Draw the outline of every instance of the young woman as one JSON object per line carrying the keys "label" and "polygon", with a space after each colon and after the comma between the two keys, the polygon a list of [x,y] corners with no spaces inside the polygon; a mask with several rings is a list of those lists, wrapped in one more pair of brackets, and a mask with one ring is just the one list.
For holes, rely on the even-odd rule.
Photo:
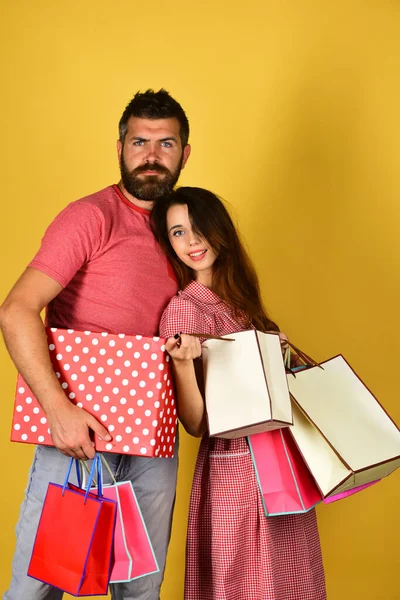
{"label": "young woman", "polygon": [[[315,510],[305,514],[266,518],[246,438],[229,440],[207,437],[204,400],[197,381],[202,379],[197,373],[202,349],[199,339],[186,334],[197,333],[224,335],[254,327],[262,331],[280,330],[269,318],[262,303],[256,274],[223,203],[211,192],[199,188],[181,187],[165,201],[156,203],[152,215],[153,230],[174,268],[181,290],[164,311],[160,325],[160,335],[168,338],[167,349],[172,358],[176,386],[179,418],[187,431],[193,436],[203,436],[198,456],[191,495],[186,555],[185,600],[326,600],[324,576]],[[281,334],[283,345],[286,336]]]}

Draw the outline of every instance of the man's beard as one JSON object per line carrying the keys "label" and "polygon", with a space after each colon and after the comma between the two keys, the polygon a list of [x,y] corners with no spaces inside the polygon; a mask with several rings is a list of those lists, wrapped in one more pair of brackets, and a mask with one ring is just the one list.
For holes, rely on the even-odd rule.
{"label": "man's beard", "polygon": [[[121,178],[124,186],[127,192],[139,200],[148,201],[153,201],[166,196],[171,193],[179,177],[182,168],[183,154],[176,169],[173,173],[165,167],[157,163],[148,163],[131,171],[127,167],[122,155],[121,154],[120,166]],[[153,170],[165,175],[160,180],[157,175],[150,175],[139,178],[139,175],[148,170]]]}

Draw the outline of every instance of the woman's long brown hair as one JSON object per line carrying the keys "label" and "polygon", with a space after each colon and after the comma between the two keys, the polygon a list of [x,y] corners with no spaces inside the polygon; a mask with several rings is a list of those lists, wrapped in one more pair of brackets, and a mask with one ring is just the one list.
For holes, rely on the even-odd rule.
{"label": "woman's long brown hair", "polygon": [[170,243],[167,228],[166,218],[169,207],[176,205],[187,205],[190,220],[194,231],[206,240],[218,256],[213,265],[212,290],[237,312],[242,311],[246,314],[251,324],[261,331],[279,331],[278,327],[268,316],[262,302],[258,280],[255,269],[242,243],[229,214],[222,201],[213,193],[205,189],[193,187],[180,187],[166,198],[156,201],[151,214],[151,223],[154,234],[164,252],[172,264],[177,277],[180,289],[184,289],[188,283],[195,279],[195,272],[178,259]]}

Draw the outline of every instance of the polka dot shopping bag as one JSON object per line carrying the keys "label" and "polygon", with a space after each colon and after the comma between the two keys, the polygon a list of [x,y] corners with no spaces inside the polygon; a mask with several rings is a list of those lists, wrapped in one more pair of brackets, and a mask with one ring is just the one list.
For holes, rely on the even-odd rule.
{"label": "polka dot shopping bag", "polygon": [[[70,401],[96,417],[108,430],[113,439],[108,444],[96,435],[94,439],[96,450],[133,455],[168,458],[173,456],[177,424],[177,417],[169,359],[165,349],[163,338],[150,338],[120,334],[84,332],[52,328],[46,328],[50,355],[53,366],[61,385]],[[11,437],[11,441],[49,445],[53,445],[45,413],[20,374],[17,385]]]}

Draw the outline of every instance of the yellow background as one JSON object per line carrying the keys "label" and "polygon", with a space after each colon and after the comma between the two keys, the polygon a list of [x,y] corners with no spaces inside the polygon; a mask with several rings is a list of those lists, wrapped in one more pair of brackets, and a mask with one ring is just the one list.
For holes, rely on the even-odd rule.
{"label": "yellow background", "polygon": [[[400,268],[400,4],[394,1],[255,0],[249,3],[223,0],[134,2],[126,0],[0,1],[1,85],[1,263],[0,300],[35,252],[46,224],[69,202],[118,180],[116,151],[117,123],[125,105],[138,89],[166,87],[183,105],[191,121],[193,153],[180,182],[211,188],[230,202],[260,274],[264,297],[271,314],[294,341],[318,360],[342,352],[399,424],[400,416],[396,343],[399,339]],[[345,501],[318,509],[329,600],[390,600],[399,599],[399,473]],[[8,443],[16,372],[1,345],[1,454],[2,458],[0,592],[7,588],[14,542],[14,528],[33,448]],[[162,600],[182,599],[185,526],[188,496],[197,442],[182,438],[178,500]]]}

